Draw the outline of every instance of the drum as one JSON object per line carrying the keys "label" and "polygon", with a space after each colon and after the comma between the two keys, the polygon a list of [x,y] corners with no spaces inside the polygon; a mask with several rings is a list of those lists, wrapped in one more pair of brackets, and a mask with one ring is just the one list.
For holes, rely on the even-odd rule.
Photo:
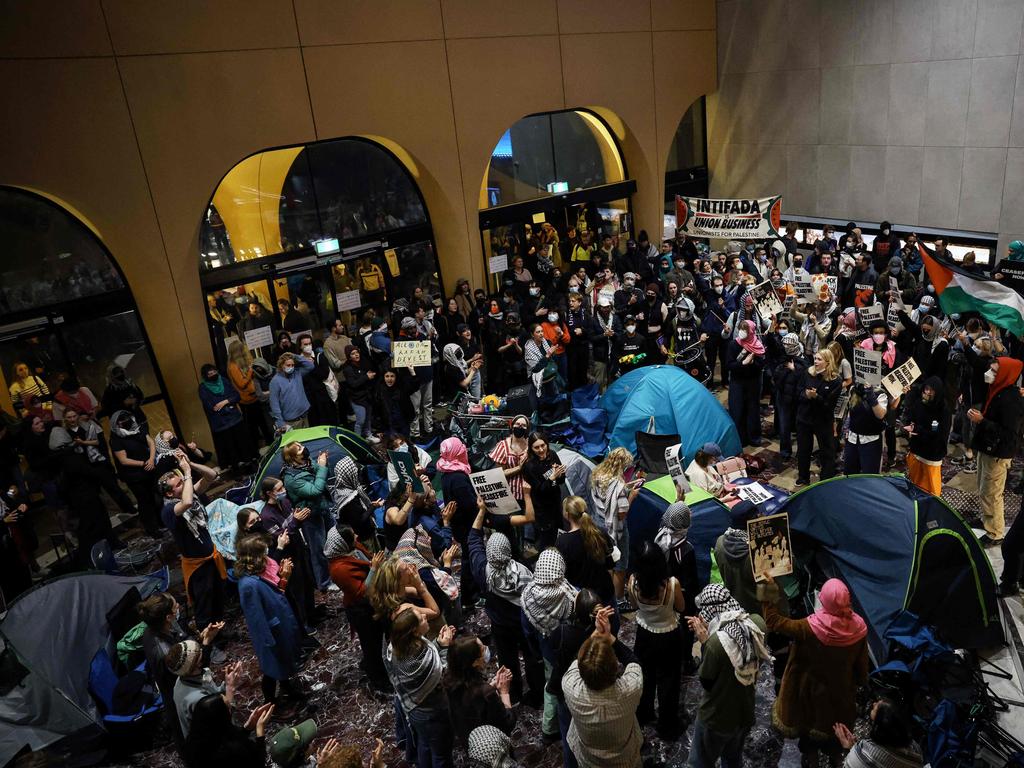
{"label": "drum", "polygon": [[703,385],[707,384],[711,377],[711,372],[705,358],[703,343],[697,343],[687,348],[675,355],[674,364],[682,369]]}

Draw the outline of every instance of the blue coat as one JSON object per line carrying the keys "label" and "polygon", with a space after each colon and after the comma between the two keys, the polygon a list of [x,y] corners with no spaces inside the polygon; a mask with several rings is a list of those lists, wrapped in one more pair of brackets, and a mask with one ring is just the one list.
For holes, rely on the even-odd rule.
{"label": "blue coat", "polygon": [[238,582],[239,597],[257,659],[264,674],[276,680],[287,680],[298,672],[301,637],[298,623],[285,596],[260,577],[245,574]]}
{"label": "blue coat", "polygon": [[[233,427],[242,421],[243,417],[237,405],[240,400],[238,392],[231,382],[225,377],[221,375],[221,379],[224,383],[224,392],[220,395],[213,394],[209,388],[201,383],[198,388],[198,393],[208,420],[211,431],[215,433],[224,431]],[[225,398],[231,403],[218,411],[214,410],[214,406]]]}

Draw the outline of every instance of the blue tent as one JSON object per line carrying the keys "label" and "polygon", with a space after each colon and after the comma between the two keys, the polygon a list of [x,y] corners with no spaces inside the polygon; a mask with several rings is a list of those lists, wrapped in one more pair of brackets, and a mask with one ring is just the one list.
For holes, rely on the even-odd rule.
{"label": "blue tent", "polygon": [[858,475],[821,481],[790,496],[776,511],[789,513],[794,550],[801,561],[808,561],[826,577],[840,577],[850,588],[855,607],[868,623],[870,647],[879,662],[887,657],[886,631],[905,609],[917,614],[925,624],[935,627],[942,639],[957,647],[984,648],[1002,644],[1003,635],[996,595],[996,581],[985,551],[964,519],[944,501],[917,488],[903,476]]}
{"label": "blue tent", "polygon": [[600,405],[608,412],[609,434],[609,448],[623,446],[636,452],[635,432],[647,430],[650,418],[654,417],[654,431],[660,434],[680,434],[687,464],[700,446],[709,441],[718,443],[726,456],[737,455],[741,449],[738,433],[727,411],[703,385],[676,366],[659,365],[639,368],[619,378],[605,392]]}

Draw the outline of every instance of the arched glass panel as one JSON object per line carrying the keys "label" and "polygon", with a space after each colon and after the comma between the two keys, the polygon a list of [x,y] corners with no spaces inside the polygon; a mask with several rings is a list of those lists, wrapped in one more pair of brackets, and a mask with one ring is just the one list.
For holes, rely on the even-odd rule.
{"label": "arched glass panel", "polygon": [[577,110],[527,116],[517,122],[500,138],[492,153],[488,170],[485,194],[481,207],[488,208],[624,181],[624,168],[618,148],[604,123],[591,113]]}
{"label": "arched glass panel", "polygon": [[0,312],[7,313],[39,309],[71,300],[94,296],[124,288],[123,281],[92,233],[83,224],[40,197],[17,190],[6,188],[0,190],[0,240],[4,245],[5,255],[0,266]]}

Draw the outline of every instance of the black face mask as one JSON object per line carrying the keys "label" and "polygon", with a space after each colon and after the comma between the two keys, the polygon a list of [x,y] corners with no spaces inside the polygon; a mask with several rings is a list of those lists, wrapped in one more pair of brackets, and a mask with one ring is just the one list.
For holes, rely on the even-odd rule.
{"label": "black face mask", "polygon": [[517,438],[522,438],[526,436],[528,431],[526,427],[517,426],[512,428],[512,435]]}
{"label": "black face mask", "polygon": [[172,436],[167,442],[168,446],[172,449],[177,449],[179,445],[179,440],[177,436]]}

